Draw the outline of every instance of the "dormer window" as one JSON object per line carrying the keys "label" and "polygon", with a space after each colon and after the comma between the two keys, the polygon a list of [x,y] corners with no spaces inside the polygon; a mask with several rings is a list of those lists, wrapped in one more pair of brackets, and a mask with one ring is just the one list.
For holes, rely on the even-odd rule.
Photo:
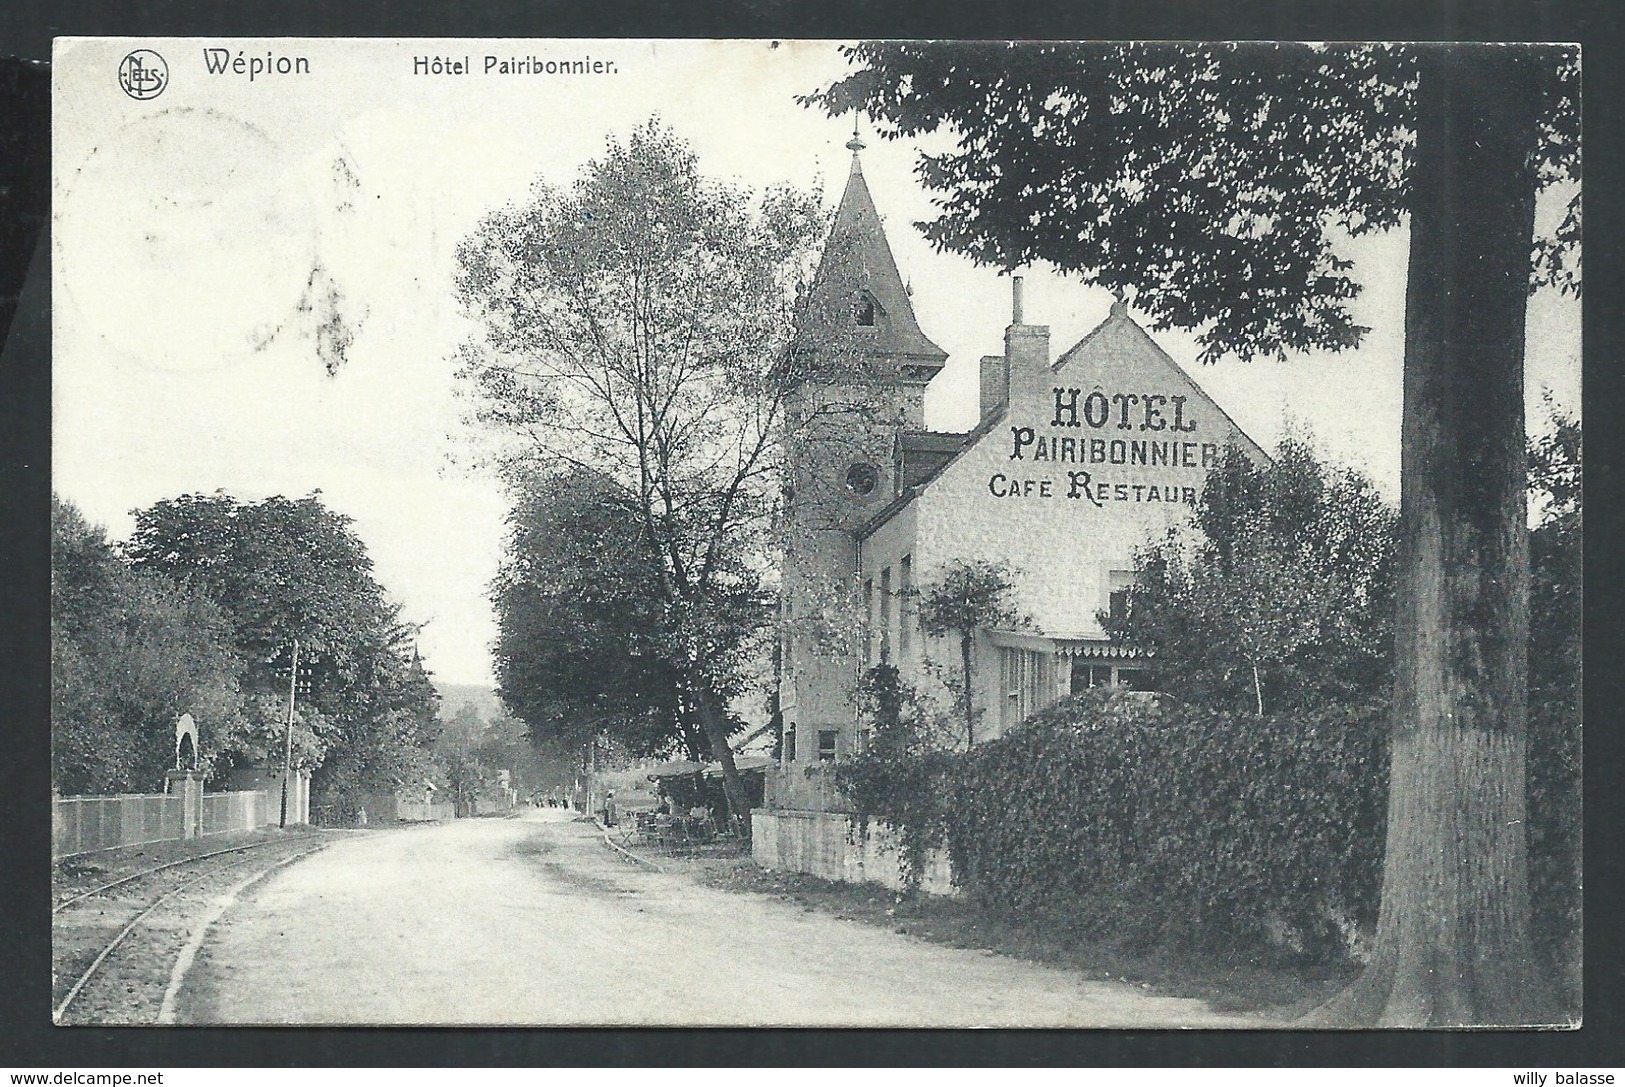
{"label": "dormer window", "polygon": [[873,299],[866,293],[862,293],[859,298],[856,310],[856,322],[859,326],[872,327],[876,322],[876,305]]}

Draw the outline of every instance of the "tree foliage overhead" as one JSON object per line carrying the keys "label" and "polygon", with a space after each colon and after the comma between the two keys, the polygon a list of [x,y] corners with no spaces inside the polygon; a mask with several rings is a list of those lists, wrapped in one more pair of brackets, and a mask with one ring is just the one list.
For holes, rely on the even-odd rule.
{"label": "tree foliage overhead", "polygon": [[292,500],[279,496],[255,503],[218,493],[183,495],[135,512],[136,528],[123,550],[134,568],[198,590],[220,604],[231,624],[230,648],[241,661],[253,734],[240,755],[253,761],[278,752],[287,720],[292,642],[300,641],[300,685],[309,689],[296,698],[296,754],[301,765],[314,766],[333,758],[329,779],[360,789],[390,786],[396,778],[417,776],[422,766],[421,749],[431,737],[437,696],[411,651],[415,629],[400,620],[399,610],[372,576],[373,563],[347,517],[328,509],[316,495]]}
{"label": "tree foliage overhead", "polygon": [[[481,331],[463,347],[461,377],[474,402],[475,417],[498,442],[498,461],[515,479],[572,470],[598,475],[624,497],[641,547],[646,547],[664,659],[676,666],[676,698],[693,709],[720,759],[736,810],[743,812],[744,793],[726,750],[728,692],[740,682],[736,650],[741,603],[755,596],[756,579],[767,566],[768,533],[779,492],[777,447],[792,385],[785,367],[797,296],[824,225],[818,196],[780,187],[757,196],[703,178],[692,149],[657,121],[648,122],[586,164],[567,190],[538,183],[525,200],[489,215],[458,250],[457,295]],[[766,623],[764,600],[750,626]]]}
{"label": "tree foliage overhead", "polygon": [[[578,471],[530,481],[518,492],[518,503],[510,515],[506,553],[492,590],[500,629],[495,651],[500,694],[539,740],[557,739],[577,745],[603,733],[634,754],[664,754],[677,745],[692,759],[709,758],[709,741],[683,698],[684,636],[662,599],[659,551],[650,543],[635,503],[604,476]],[[716,595],[705,623],[714,656],[729,663],[719,671],[728,682],[718,692],[729,697],[737,693],[737,676],[759,619],[760,595],[749,581],[737,584],[737,595]]]}
{"label": "tree foliage overhead", "polygon": [[[939,216],[919,226],[935,245],[1005,269],[1043,261],[1121,294],[1165,327],[1197,329],[1206,360],[1357,346],[1366,330],[1356,323],[1348,304],[1361,291],[1346,253],[1346,239],[1398,225],[1407,209],[1415,134],[1416,54],[1411,46],[1282,43],[874,43],[844,47],[858,71],[809,100],[833,113],[863,108],[887,136],[910,136],[946,129],[960,137],[954,149],[921,157],[917,174],[938,196]],[[1535,155],[1542,185],[1576,180],[1579,166],[1578,53],[1570,48],[1519,46],[1539,69],[1545,108]],[[1578,292],[1578,195],[1555,235],[1536,246],[1539,280]]]}
{"label": "tree foliage overhead", "polygon": [[181,714],[190,713],[198,725],[202,768],[209,769],[210,755],[240,744],[245,727],[239,679],[243,668],[232,651],[229,617],[196,587],[175,585],[158,576],[132,570],[119,559],[100,528],[89,525],[74,506],[53,496],[52,521],[52,779],[65,795],[160,791],[165,770],[174,765],[174,724]]}
{"label": "tree foliage overhead", "polygon": [[1100,614],[1101,623],[1116,640],[1155,651],[1166,663],[1159,671],[1161,689],[1188,701],[1265,714],[1343,702],[1363,703],[1386,697],[1391,677],[1397,517],[1364,474],[1318,461],[1304,441],[1283,440],[1273,462],[1260,468],[1233,448],[1210,472],[1190,528],[1149,544],[1137,556],[1137,577],[1126,611]]}

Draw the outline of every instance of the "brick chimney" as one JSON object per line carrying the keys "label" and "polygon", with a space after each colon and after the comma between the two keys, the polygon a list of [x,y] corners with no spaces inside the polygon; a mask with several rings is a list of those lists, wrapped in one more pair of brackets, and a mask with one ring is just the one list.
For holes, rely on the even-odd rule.
{"label": "brick chimney", "polygon": [[[1023,280],[1021,276],[1012,276],[1012,321],[1005,332],[1006,396],[1012,400],[1025,394],[1029,397],[1048,387],[1051,378],[1049,341],[1050,329],[1045,325],[1024,324],[1023,301]],[[983,388],[987,386],[987,363],[983,362]]]}

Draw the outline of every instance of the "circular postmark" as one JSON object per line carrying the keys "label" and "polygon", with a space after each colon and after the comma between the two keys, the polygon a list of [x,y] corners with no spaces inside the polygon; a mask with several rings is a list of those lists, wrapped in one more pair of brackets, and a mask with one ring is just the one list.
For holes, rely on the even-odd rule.
{"label": "circular postmark", "polygon": [[169,83],[169,72],[167,63],[161,55],[151,49],[138,49],[127,54],[120,63],[118,70],[118,81],[121,88],[129,97],[139,100],[150,100],[161,94]]}
{"label": "circular postmark", "polygon": [[172,371],[210,371],[263,349],[296,318],[316,263],[316,215],[299,172],[282,164],[289,153],[265,131],[242,119],[206,109],[157,109],[106,135],[79,167],[65,177],[53,228],[59,259],[58,329],[62,344],[86,335],[99,338],[127,358]]}

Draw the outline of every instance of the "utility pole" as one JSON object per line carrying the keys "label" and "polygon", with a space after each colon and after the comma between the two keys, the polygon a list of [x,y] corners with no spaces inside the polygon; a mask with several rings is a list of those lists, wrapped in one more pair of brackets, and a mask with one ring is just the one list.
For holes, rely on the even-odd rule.
{"label": "utility pole", "polygon": [[299,643],[296,637],[293,644],[292,667],[290,671],[290,691],[288,721],[285,738],[285,747],[281,794],[281,806],[279,822],[279,828],[285,828],[287,821],[289,778],[291,774],[291,757],[295,703],[299,657]]}

